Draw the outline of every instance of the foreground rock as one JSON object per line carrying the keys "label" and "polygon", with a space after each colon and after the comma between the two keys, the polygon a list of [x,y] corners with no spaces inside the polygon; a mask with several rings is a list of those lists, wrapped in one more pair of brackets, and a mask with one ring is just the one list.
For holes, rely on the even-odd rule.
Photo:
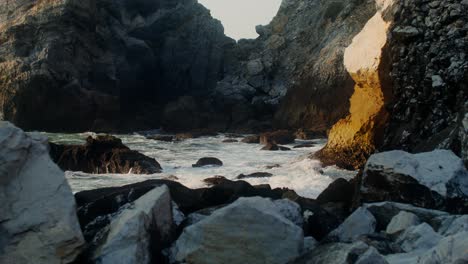
{"label": "foreground rock", "polygon": [[1,248],[0,253],[0,263],[12,263],[19,264],[36,263],[40,264],[59,263],[71,263],[80,252],[84,244],[84,240],[78,223],[74,198],[63,172],[52,162],[48,154],[47,143],[47,138],[38,134],[27,135],[22,131],[7,122],[0,122],[0,201],[0,231]]}
{"label": "foreground rock", "polygon": [[159,163],[154,159],[146,156],[136,151],[130,149],[122,143],[122,141],[114,136],[106,135],[107,136],[87,137],[85,145],[61,145],[50,143],[50,154],[52,158],[63,170],[78,171],[82,171],[88,173],[118,173],[125,174],[129,173],[140,174],[149,174],[160,173],[162,169]]}
{"label": "foreground rock", "polygon": [[224,163],[220,160],[216,158],[212,157],[205,157],[200,159],[195,163],[197,164],[193,164],[192,167],[197,167],[214,166],[222,166],[223,164]]}
{"label": "foreground rock", "polygon": [[421,207],[443,209],[459,212],[468,212],[465,202],[468,198],[468,172],[464,166],[463,161],[452,152],[447,150],[436,150],[431,152],[416,154],[411,154],[401,151],[395,151],[385,152],[373,155],[369,159],[363,173],[360,194],[362,201],[368,202],[383,201],[388,200],[413,204]]}
{"label": "foreground rock", "polygon": [[274,203],[269,200],[261,198],[241,198],[232,204],[216,211],[210,216],[197,223],[186,228],[172,249],[173,258],[177,261],[196,264],[201,263],[247,263],[286,263],[292,260],[300,255],[303,248],[304,239],[302,229],[284,217],[278,210]]}
{"label": "foreground rock", "polygon": [[157,260],[156,253],[161,251],[170,241],[174,227],[170,194],[169,189],[165,186],[161,186],[150,191],[134,202],[123,207],[117,216],[112,218],[107,235],[99,234],[105,238],[99,245],[97,249],[93,254],[94,261],[98,263],[150,263]]}

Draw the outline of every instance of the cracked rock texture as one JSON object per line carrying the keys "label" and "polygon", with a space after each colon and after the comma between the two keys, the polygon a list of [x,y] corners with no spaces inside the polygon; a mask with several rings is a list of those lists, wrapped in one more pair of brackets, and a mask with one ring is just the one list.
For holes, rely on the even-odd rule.
{"label": "cracked rock texture", "polygon": [[216,85],[219,77],[225,45],[233,41],[224,36],[222,24],[211,18],[209,11],[194,0],[118,0],[57,0],[39,1],[28,0],[24,1],[0,1],[0,118],[13,122],[24,129],[84,131],[148,128],[158,127],[165,103],[185,94],[202,94]]}
{"label": "cracked rock texture", "polygon": [[38,263],[51,264],[70,263],[79,254],[84,242],[80,227],[77,218],[75,200],[63,173],[49,158],[46,138],[37,134],[28,135],[8,122],[0,122],[0,234],[0,263],[13,263],[17,264]]}
{"label": "cracked rock texture", "polygon": [[440,148],[450,149],[463,158],[468,165],[468,57],[468,2],[456,0],[440,1],[399,1],[400,7],[395,15],[395,25],[392,32],[393,37],[390,41],[390,54],[392,62],[391,76],[393,85],[394,99],[390,107],[391,116],[385,135],[385,149],[402,149],[414,152],[420,152]]}

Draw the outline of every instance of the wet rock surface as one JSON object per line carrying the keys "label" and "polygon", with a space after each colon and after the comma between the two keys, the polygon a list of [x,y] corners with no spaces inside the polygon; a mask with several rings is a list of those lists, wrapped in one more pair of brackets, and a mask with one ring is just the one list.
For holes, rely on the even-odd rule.
{"label": "wet rock surface", "polygon": [[160,173],[162,169],[159,163],[154,159],[146,156],[125,146],[120,139],[109,135],[104,136],[88,137],[84,145],[62,145],[50,143],[50,154],[55,163],[64,170],[77,171],[82,171],[88,173],[117,173],[124,174],[128,173],[141,174],[149,174]]}
{"label": "wet rock surface", "polygon": [[211,157],[206,157],[199,159],[196,163],[191,166],[193,167],[197,167],[214,166],[222,166],[223,164],[223,162],[217,158]]}
{"label": "wet rock surface", "polygon": [[33,262],[38,264],[55,263],[71,263],[84,247],[84,239],[78,223],[78,219],[76,215],[76,204],[71,190],[62,171],[53,163],[48,154],[47,139],[37,133],[28,135],[10,123],[0,121],[0,197],[1,201],[0,208],[0,239],[1,243],[0,258],[0,263],[13,263],[24,264]]}

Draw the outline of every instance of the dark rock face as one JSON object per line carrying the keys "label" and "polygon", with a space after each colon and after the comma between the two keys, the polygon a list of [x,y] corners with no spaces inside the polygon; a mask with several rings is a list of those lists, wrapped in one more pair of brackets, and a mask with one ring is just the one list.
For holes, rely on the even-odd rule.
{"label": "dark rock face", "polygon": [[56,1],[52,3],[29,1],[8,1],[0,3],[0,39],[3,44],[0,49],[0,115],[2,119],[10,120],[26,129],[85,131],[146,128],[159,126],[164,104],[182,95],[195,94],[199,96],[214,88],[221,75],[225,45],[232,43],[231,39],[224,36],[221,23],[211,18],[209,11],[194,0],[163,1],[158,0],[128,1],[87,0],[83,1]]}
{"label": "dark rock face", "polygon": [[[418,1],[412,2],[401,2],[402,7],[397,14],[398,19],[393,29],[393,33],[396,37],[390,41],[393,66],[391,74],[395,99],[391,107],[391,119],[385,134],[385,142],[384,147],[388,149],[404,149],[413,152],[427,151],[439,148],[451,149],[467,163],[468,159],[467,131],[468,127],[468,61],[466,57],[468,44],[466,33],[468,29],[468,13],[464,11],[468,8],[466,1],[430,1],[426,4]],[[414,35],[403,35],[399,33],[413,31]]]}
{"label": "dark rock face", "polygon": [[193,164],[192,167],[196,167],[213,166],[222,166],[223,164],[224,163],[220,160],[216,158],[212,157],[205,157],[200,159],[195,163],[197,164]]}
{"label": "dark rock face", "polygon": [[162,169],[159,163],[154,159],[132,150],[122,144],[121,140],[115,137],[107,135],[107,136],[88,137],[85,145],[61,145],[50,143],[50,154],[55,163],[63,170],[80,171],[88,173],[124,173],[147,174],[160,173]]}

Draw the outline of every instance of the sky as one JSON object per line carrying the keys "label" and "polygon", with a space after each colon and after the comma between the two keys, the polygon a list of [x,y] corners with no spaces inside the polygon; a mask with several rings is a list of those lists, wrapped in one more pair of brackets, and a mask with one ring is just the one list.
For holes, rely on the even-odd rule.
{"label": "sky", "polygon": [[255,30],[255,25],[265,25],[269,23],[276,14],[282,1],[280,0],[199,0],[199,2],[209,9],[213,17],[221,21],[224,27],[226,35],[237,40],[243,38],[256,38],[258,35]]}

